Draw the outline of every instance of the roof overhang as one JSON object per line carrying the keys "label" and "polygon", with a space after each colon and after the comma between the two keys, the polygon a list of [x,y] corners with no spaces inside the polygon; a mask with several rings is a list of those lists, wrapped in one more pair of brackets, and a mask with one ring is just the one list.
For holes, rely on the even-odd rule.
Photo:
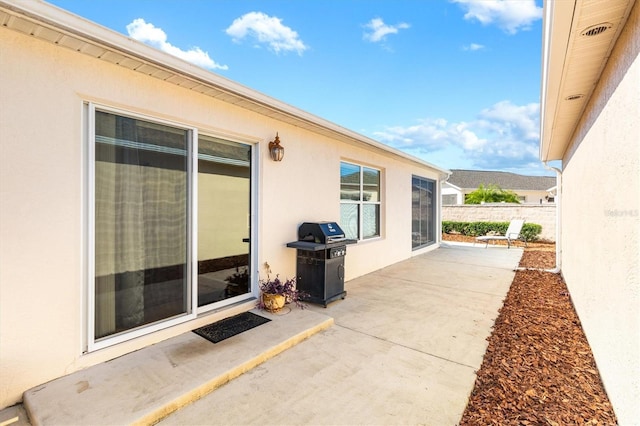
{"label": "roof overhang", "polygon": [[571,141],[572,136],[606,64],[610,54],[636,0],[545,0],[544,6],[542,60],[540,160],[544,161],[561,160]]}
{"label": "roof overhang", "polygon": [[444,185],[451,187],[453,189],[460,191],[463,189],[447,181],[443,182],[443,186],[446,186]]}
{"label": "roof overhang", "polygon": [[0,0],[0,25],[23,33],[47,42],[71,49],[83,54],[126,68],[252,111],[288,124],[314,132],[342,142],[383,152],[438,171],[441,176],[448,174],[449,170],[439,167],[285,103],[163,52],[59,8],[42,1],[20,1]]}

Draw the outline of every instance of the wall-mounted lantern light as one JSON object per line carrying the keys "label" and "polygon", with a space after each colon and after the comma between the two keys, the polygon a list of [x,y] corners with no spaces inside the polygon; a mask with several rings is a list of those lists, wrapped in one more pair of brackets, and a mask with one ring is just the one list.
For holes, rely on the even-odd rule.
{"label": "wall-mounted lantern light", "polygon": [[277,133],[274,141],[270,142],[268,146],[270,155],[273,161],[277,161],[278,162],[282,160],[284,155],[284,147],[281,146],[279,138],[278,133]]}

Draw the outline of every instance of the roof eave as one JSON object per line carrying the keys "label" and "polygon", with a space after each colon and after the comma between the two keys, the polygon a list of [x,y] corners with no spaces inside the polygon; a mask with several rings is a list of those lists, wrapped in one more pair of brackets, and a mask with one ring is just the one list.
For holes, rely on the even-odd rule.
{"label": "roof eave", "polygon": [[587,109],[599,81],[636,0],[570,0],[556,1],[546,0],[544,6],[542,57],[541,111],[540,124],[540,160],[546,161],[563,159],[584,113]]}
{"label": "roof eave", "polygon": [[37,24],[56,29],[85,41],[117,52],[180,75],[201,85],[205,85],[225,94],[225,100],[250,110],[270,110],[268,115],[294,125],[324,134],[348,143],[367,146],[435,170],[442,174],[450,174],[450,171],[413,156],[302,110],[173,56],[64,10],[43,1],[31,2],[19,2],[7,0],[0,0],[0,9],[28,19]]}
{"label": "roof eave", "polygon": [[560,92],[570,35],[573,16],[576,0],[568,0],[564,1],[545,1],[543,7],[543,24],[541,86],[540,135],[540,149],[539,156],[542,161],[560,160],[570,141],[553,139],[553,133],[558,104],[560,100]]}

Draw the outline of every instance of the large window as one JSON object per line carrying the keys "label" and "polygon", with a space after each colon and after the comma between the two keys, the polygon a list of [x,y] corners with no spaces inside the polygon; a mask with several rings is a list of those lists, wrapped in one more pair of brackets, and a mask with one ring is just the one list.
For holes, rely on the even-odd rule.
{"label": "large window", "polygon": [[436,196],[435,191],[435,181],[424,178],[413,176],[412,179],[412,248],[415,249],[434,243],[435,239],[436,214],[435,205]]}
{"label": "large window", "polygon": [[361,240],[380,236],[380,178],[381,174],[379,170],[350,163],[342,162],[340,166],[340,179],[341,219],[340,223],[347,238],[357,239]]}
{"label": "large window", "polygon": [[93,177],[91,197],[93,214],[89,221],[92,238],[90,329],[89,347],[95,348],[106,346],[95,343],[123,336],[150,326],[162,328],[171,322],[192,318],[198,309],[213,309],[225,300],[251,293],[250,267],[250,252],[251,146],[201,135],[197,137],[197,129],[153,121],[110,111],[94,109],[91,105],[88,109],[94,143],[91,150]]}

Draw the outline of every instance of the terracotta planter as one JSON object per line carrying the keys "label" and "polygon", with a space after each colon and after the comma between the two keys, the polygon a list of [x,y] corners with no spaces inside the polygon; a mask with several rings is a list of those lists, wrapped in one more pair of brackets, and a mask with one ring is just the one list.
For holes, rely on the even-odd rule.
{"label": "terracotta planter", "polygon": [[262,293],[262,302],[266,311],[273,312],[277,312],[281,310],[284,306],[286,300],[284,295],[277,294]]}

